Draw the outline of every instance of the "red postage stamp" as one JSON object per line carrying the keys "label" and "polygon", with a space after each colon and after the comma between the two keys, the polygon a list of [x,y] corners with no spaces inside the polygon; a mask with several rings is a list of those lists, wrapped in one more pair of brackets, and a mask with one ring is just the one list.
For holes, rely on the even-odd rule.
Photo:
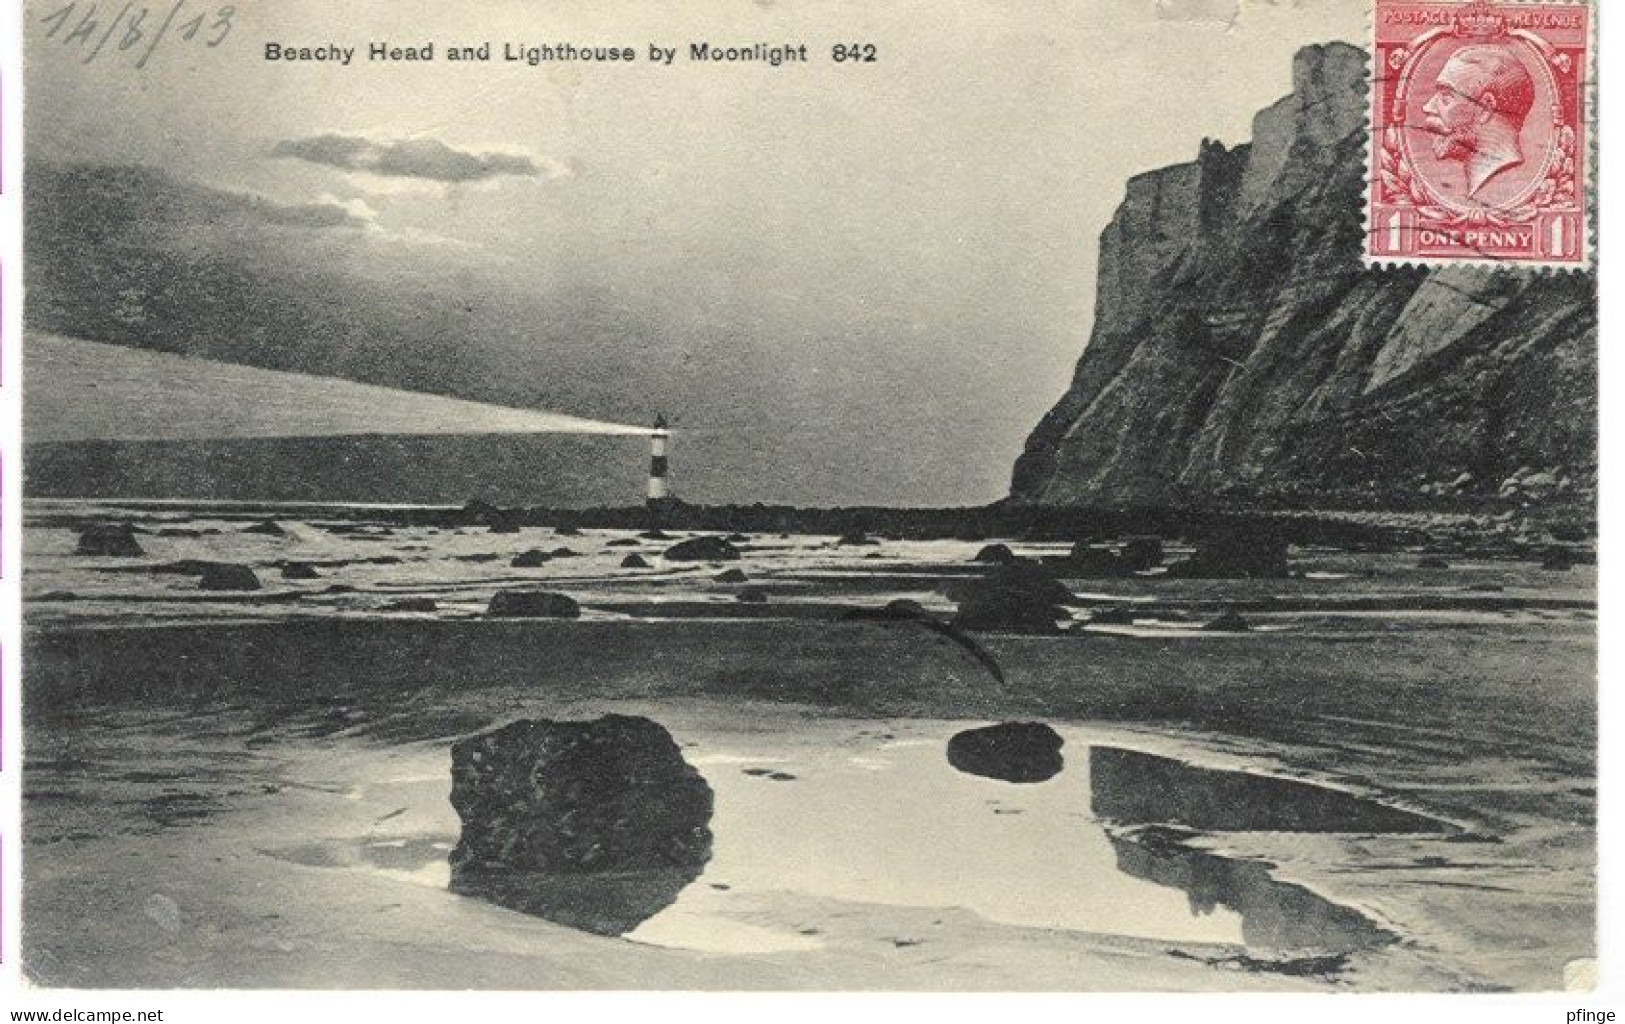
{"label": "red postage stamp", "polygon": [[1591,265],[1587,198],[1593,9],[1586,2],[1424,2],[1420,0],[1376,0],[1372,80],[1372,133],[1367,200],[1366,260],[1371,263],[1487,263],[1578,268]]}

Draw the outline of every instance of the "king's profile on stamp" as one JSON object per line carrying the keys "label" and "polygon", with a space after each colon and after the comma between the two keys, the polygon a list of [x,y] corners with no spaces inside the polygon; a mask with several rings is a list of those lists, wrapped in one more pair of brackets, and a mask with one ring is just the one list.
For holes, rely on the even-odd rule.
{"label": "king's profile on stamp", "polygon": [[1435,132],[1434,153],[1441,159],[1462,162],[1469,197],[1476,194],[1494,177],[1524,162],[1519,137],[1534,102],[1534,84],[1531,75],[1507,48],[1496,46],[1470,46],[1457,51],[1437,77],[1434,94],[1424,106],[1428,130]]}

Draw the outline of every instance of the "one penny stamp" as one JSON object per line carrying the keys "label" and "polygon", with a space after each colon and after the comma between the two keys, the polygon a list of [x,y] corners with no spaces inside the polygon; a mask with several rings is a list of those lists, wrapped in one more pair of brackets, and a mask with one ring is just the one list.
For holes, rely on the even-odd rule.
{"label": "one penny stamp", "polygon": [[1589,178],[1591,81],[1594,12],[1586,2],[1419,2],[1415,0],[1375,0],[1371,132],[1365,260],[1376,265],[1478,263],[1580,268],[1590,267]]}

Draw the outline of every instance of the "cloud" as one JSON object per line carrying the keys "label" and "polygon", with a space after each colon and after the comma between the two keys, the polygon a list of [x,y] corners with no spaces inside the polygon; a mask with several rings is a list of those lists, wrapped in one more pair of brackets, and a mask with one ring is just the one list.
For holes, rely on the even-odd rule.
{"label": "cloud", "polygon": [[436,139],[425,138],[383,141],[335,133],[323,134],[279,141],[271,150],[271,156],[301,160],[315,164],[391,178],[408,178],[451,184],[483,181],[502,176],[527,177],[562,177],[569,169],[557,162],[520,153],[498,152],[479,153],[456,149]]}

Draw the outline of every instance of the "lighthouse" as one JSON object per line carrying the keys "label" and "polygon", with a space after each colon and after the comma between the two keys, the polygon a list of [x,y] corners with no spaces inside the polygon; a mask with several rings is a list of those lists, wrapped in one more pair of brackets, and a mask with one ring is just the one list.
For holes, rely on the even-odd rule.
{"label": "lighthouse", "polygon": [[651,453],[647,493],[647,505],[654,525],[658,526],[663,513],[669,509],[673,502],[670,493],[668,479],[668,462],[666,447],[669,436],[667,421],[663,415],[657,415],[650,435]]}

